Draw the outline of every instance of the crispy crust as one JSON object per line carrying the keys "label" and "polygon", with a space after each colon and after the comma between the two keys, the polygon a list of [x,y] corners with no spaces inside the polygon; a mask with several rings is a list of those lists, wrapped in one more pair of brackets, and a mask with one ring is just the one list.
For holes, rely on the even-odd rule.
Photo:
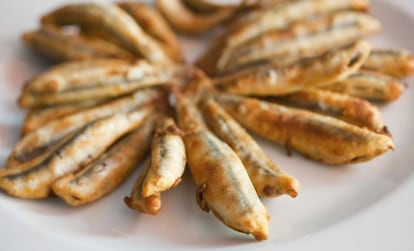
{"label": "crispy crust", "polygon": [[344,94],[336,93],[328,91],[315,89],[308,90],[305,90],[277,98],[270,98],[270,100],[290,106],[306,109],[330,116],[332,116],[363,128],[367,128],[378,133],[388,133],[382,119],[382,117],[378,108],[366,100],[354,97]]}
{"label": "crispy crust", "polygon": [[164,19],[159,11],[145,4],[137,2],[122,2],[116,4],[121,8],[129,14],[145,31],[147,33],[157,40],[165,52],[175,61],[179,62],[183,62],[184,58],[178,39],[168,24]]}
{"label": "crispy crust", "polygon": [[[208,212],[211,210],[214,215],[226,225],[234,230],[253,235],[258,240],[266,239],[268,234],[268,225],[269,217],[267,212],[257,195],[253,185],[250,180],[246,170],[236,153],[228,146],[207,130],[201,119],[201,116],[194,105],[189,99],[178,92],[175,92],[177,116],[180,127],[184,130],[184,140],[189,167],[197,187],[196,194],[197,202],[201,209]],[[191,117],[187,117],[191,114],[197,116]],[[188,123],[193,124],[188,127]]]}
{"label": "crispy crust", "polygon": [[34,157],[39,153],[40,153],[50,145],[58,140],[66,134],[76,130],[97,119],[112,115],[118,112],[129,112],[135,109],[140,108],[151,112],[154,108],[154,104],[157,103],[162,96],[162,94],[156,90],[145,90],[147,91],[138,92],[130,96],[111,101],[64,117],[60,119],[51,121],[23,137],[16,145],[11,155],[12,159],[24,162]]}
{"label": "crispy crust", "polygon": [[98,158],[78,172],[69,174],[57,180],[52,186],[53,192],[68,204],[72,206],[77,206],[92,202],[102,197],[116,189],[132,172],[145,157],[149,150],[153,128],[153,123],[147,122],[134,131],[122,138]]}
{"label": "crispy crust", "polygon": [[19,166],[13,167],[8,170],[8,174],[0,179],[0,188],[7,193],[16,197],[38,199],[47,197],[51,191],[51,186],[57,179],[82,168],[92,162],[108,149],[118,139],[130,131],[140,126],[149,115],[146,111],[138,111],[127,114],[118,114],[98,120],[90,124],[77,135],[71,139],[48,158],[38,166],[22,171]]}
{"label": "crispy crust", "polygon": [[88,26],[92,26],[106,34],[110,34],[114,37],[114,41],[122,48],[126,48],[138,56],[142,56],[152,62],[170,63],[171,61],[161,47],[149,36],[148,36],[134,20],[131,16],[117,6],[113,4],[85,3],[78,4],[70,4],[57,9],[49,13],[42,17],[41,22],[43,26],[48,26],[52,25],[57,26],[69,25]]}
{"label": "crispy crust", "polygon": [[72,103],[86,100],[99,99],[103,100],[116,97],[136,91],[138,89],[150,86],[180,84],[185,81],[192,73],[191,68],[180,65],[169,66],[157,64],[151,64],[146,61],[142,61],[131,62],[123,60],[103,59],[95,59],[95,60],[65,63],[52,68],[36,76],[27,82],[24,89],[19,98],[19,104],[23,107],[39,107],[60,104]]}
{"label": "crispy crust", "polygon": [[217,87],[227,92],[244,95],[280,95],[290,93],[307,88],[322,86],[340,80],[357,71],[365,60],[369,53],[371,47],[368,43],[360,41],[352,45],[333,51],[327,53],[317,57],[304,60],[285,66],[280,67],[272,65],[263,66],[247,70],[219,78],[213,80]]}
{"label": "crispy crust", "polygon": [[[334,1],[327,0],[313,1],[300,0],[300,1],[287,2],[286,4],[276,5],[273,7],[251,12],[243,17],[239,22],[235,22],[228,30],[226,34],[222,36],[219,40],[222,40],[223,52],[214,64],[215,69],[214,73],[216,74],[224,70],[234,49],[235,48],[255,37],[272,30],[284,29],[289,26],[292,22],[300,20],[306,17],[316,16],[326,13],[342,10],[367,10],[369,3],[367,0],[356,0]],[[213,52],[209,50],[205,53],[205,58]]]}
{"label": "crispy crust", "polygon": [[129,208],[140,211],[140,212],[152,215],[157,215],[161,208],[161,194],[159,193],[154,194],[148,197],[142,197],[142,185],[147,175],[150,166],[149,161],[140,173],[133,186],[130,197],[125,197],[124,200],[125,203]]}
{"label": "crispy crust", "polygon": [[175,124],[174,120],[169,117],[160,116],[157,120],[156,132],[151,145],[151,166],[142,185],[142,197],[148,197],[160,193],[174,187],[180,183],[182,174],[184,173],[186,162],[185,147],[181,136],[181,132]]}
{"label": "crispy crust", "polygon": [[363,66],[363,69],[374,71],[382,73],[398,78],[402,78],[407,77],[414,73],[414,55],[410,52],[406,50],[400,49],[402,50],[380,49],[374,49],[370,54]]}
{"label": "crispy crust", "polygon": [[156,2],[157,6],[161,12],[176,30],[186,33],[191,34],[201,34],[206,32],[228,19],[234,14],[235,8],[229,7],[231,8],[224,7],[217,10],[211,13],[197,13],[188,8],[179,0],[157,0]]}
{"label": "crispy crust", "polygon": [[272,161],[248,133],[228,114],[212,99],[204,99],[202,105],[202,111],[208,125],[217,136],[231,147],[241,159],[255,188],[259,196],[273,197],[286,194],[296,198],[299,188],[299,182],[294,178],[287,174]]}
{"label": "crispy crust", "polygon": [[230,57],[229,61],[226,65],[224,71],[230,71],[245,65],[267,60],[280,61],[283,57],[299,59],[317,55],[330,50],[342,47],[379,31],[381,26],[380,22],[367,14],[355,12],[345,11],[319,17],[299,21],[282,30],[270,31],[254,38],[239,46],[234,49]]}
{"label": "crispy crust", "polygon": [[55,61],[65,61],[82,60],[98,58],[117,58],[132,59],[134,56],[129,52],[118,46],[117,45],[105,40],[97,38],[84,37],[79,35],[67,34],[53,27],[49,26],[50,27],[43,27],[38,30],[34,31],[25,32],[22,36],[23,41],[39,53]]}
{"label": "crispy crust", "polygon": [[79,103],[63,105],[61,106],[55,106],[42,108],[29,110],[26,115],[22,125],[21,134],[23,136],[53,120],[58,119],[71,114],[76,113],[89,108],[93,106],[98,105],[106,101],[97,101],[93,100],[91,101],[87,101]]}
{"label": "crispy crust", "polygon": [[329,164],[333,164],[338,165],[366,161],[394,148],[392,140],[389,136],[375,133],[367,129],[357,127],[337,119],[300,109],[291,108],[254,99],[225,95],[220,95],[218,99],[225,109],[239,122],[245,127],[264,137],[284,146],[297,150],[309,158]]}
{"label": "crispy crust", "polygon": [[353,96],[367,99],[375,101],[379,101],[386,102],[393,101],[399,98],[404,91],[405,88],[403,83],[397,79],[387,75],[377,72],[367,71],[363,70],[351,75],[344,79],[334,83],[330,85],[324,86],[323,89],[346,94]]}

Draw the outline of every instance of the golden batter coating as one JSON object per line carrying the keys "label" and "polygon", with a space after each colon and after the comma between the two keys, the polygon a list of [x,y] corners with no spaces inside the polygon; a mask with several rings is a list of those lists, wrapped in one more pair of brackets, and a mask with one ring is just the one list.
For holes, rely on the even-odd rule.
{"label": "golden batter coating", "polygon": [[250,40],[234,49],[225,67],[224,71],[232,71],[242,66],[264,61],[269,60],[277,62],[286,58],[298,60],[307,57],[316,56],[327,51],[345,46],[379,31],[381,27],[380,22],[375,18],[363,13],[344,11],[300,21],[294,23],[285,29],[267,32]]}
{"label": "golden batter coating", "polygon": [[137,2],[121,2],[116,4],[125,11],[141,26],[144,31],[156,40],[168,56],[177,62],[184,62],[184,57],[178,39],[166,21],[158,10],[150,6],[143,3]]}
{"label": "golden batter coating", "polygon": [[24,89],[19,98],[19,102],[20,106],[27,108],[47,106],[59,104],[72,103],[86,100],[97,99],[108,99],[131,93],[139,89],[150,86],[177,84],[181,84],[186,78],[192,74],[193,70],[188,67],[176,65],[170,66],[149,63],[143,60],[132,62],[123,60],[105,59],[93,59],[95,60],[71,62],[62,64],[52,68],[36,76],[27,82]]}
{"label": "golden batter coating", "polygon": [[379,72],[375,72],[363,70],[360,70],[344,79],[323,87],[322,88],[330,91],[342,93],[357,97],[363,98],[375,101],[387,102],[395,100],[399,98],[405,89],[405,85],[399,80],[393,77],[384,74]]}
{"label": "golden batter coating", "polygon": [[269,217],[267,211],[259,199],[253,185],[250,180],[247,172],[240,159],[234,151],[207,129],[195,105],[185,96],[175,89],[174,93],[176,100],[176,108],[179,125],[184,132],[184,141],[190,170],[197,187],[196,194],[198,204],[202,210],[207,212],[211,211],[214,215],[226,225],[234,230],[253,235],[258,240],[262,240],[267,239],[268,231]]}
{"label": "golden batter coating", "polygon": [[148,171],[151,163],[147,162],[144,168],[140,173],[133,186],[130,197],[125,197],[124,200],[125,203],[129,208],[140,211],[140,212],[152,215],[157,215],[161,208],[161,193],[156,193],[148,197],[142,197],[142,188],[143,182],[147,176]]}
{"label": "golden batter coating", "polygon": [[201,106],[204,117],[209,126],[216,135],[233,149],[242,161],[255,188],[258,195],[260,196],[273,197],[286,194],[296,198],[299,188],[299,182],[285,172],[272,161],[250,135],[226,112],[212,99],[205,97]]}
{"label": "golden batter coating", "polygon": [[153,129],[153,123],[146,121],[146,123],[130,133],[124,136],[109,149],[98,158],[75,173],[71,173],[66,175],[54,182],[52,186],[53,192],[68,204],[72,206],[77,206],[92,202],[102,197],[116,189],[132,172],[145,157],[149,151]]}
{"label": "golden batter coating", "polygon": [[389,136],[375,133],[365,128],[358,127],[332,117],[322,115],[305,110],[283,106],[251,98],[246,98],[224,94],[217,97],[220,104],[242,125],[258,134],[279,144],[296,150],[309,158],[329,164],[333,164],[338,165],[366,161],[395,148],[392,140]]}
{"label": "golden batter coating", "polygon": [[84,37],[80,35],[72,34],[68,34],[54,27],[43,27],[34,31],[25,32],[22,36],[23,41],[37,52],[47,57],[48,58],[58,62],[63,61],[86,60],[97,58],[117,58],[130,59],[134,58],[133,54],[128,51],[109,41],[97,38],[88,37]]}
{"label": "golden batter coating", "polygon": [[58,140],[66,134],[81,128],[85,125],[98,119],[118,113],[134,111],[134,109],[141,108],[149,112],[153,112],[155,103],[159,102],[162,96],[157,90],[147,90],[138,92],[132,95],[89,108],[85,110],[64,117],[60,119],[50,121],[41,127],[28,134],[17,143],[11,155],[11,159],[21,162],[27,161],[39,154],[51,144]]}
{"label": "golden batter coating", "polygon": [[[215,75],[224,70],[235,48],[260,35],[273,30],[285,29],[294,22],[299,20],[324,14],[342,10],[366,10],[369,5],[369,1],[365,0],[346,0],[342,1],[322,0],[311,1],[305,0],[289,1],[284,4],[268,8],[253,11],[243,16],[240,20],[235,22],[223,35],[218,38],[220,47],[212,47],[198,60],[198,64],[211,75]],[[208,59],[210,56],[218,53],[214,51],[218,48],[220,49],[219,56],[212,59]],[[206,69],[204,61],[209,61],[211,64],[210,69]]]}
{"label": "golden batter coating", "polygon": [[171,60],[161,47],[157,44],[153,38],[146,34],[133,18],[120,8],[114,4],[94,3],[80,3],[76,4],[70,4],[59,8],[43,16],[41,22],[43,26],[53,26],[76,25],[80,27],[85,26],[92,26],[106,34],[111,34],[113,40],[121,47],[129,50],[138,56],[142,56],[151,62],[166,63],[170,63]]}
{"label": "golden batter coating", "polygon": [[29,110],[26,115],[22,125],[21,134],[23,136],[53,120],[61,118],[71,114],[73,114],[105,102],[105,101],[88,100],[83,102],[77,103],[67,104],[59,106],[54,106]]}
{"label": "golden batter coating", "polygon": [[374,71],[382,73],[398,78],[402,78],[410,76],[414,73],[414,55],[409,51],[402,49],[373,49],[363,66],[363,69]]}
{"label": "golden batter coating", "polygon": [[102,154],[115,142],[122,136],[141,125],[149,115],[147,111],[142,110],[129,113],[121,113],[95,121],[88,125],[75,136],[58,149],[49,157],[40,163],[39,165],[27,170],[21,170],[20,166],[12,167],[8,169],[8,174],[0,178],[0,188],[7,193],[16,197],[38,199],[47,197],[50,193],[52,184],[59,178],[76,171],[89,164],[96,159]]}
{"label": "golden batter coating", "polygon": [[216,10],[210,13],[197,13],[190,9],[186,7],[184,3],[180,0],[156,0],[157,7],[159,8],[161,12],[176,30],[186,33],[193,34],[201,34],[205,32],[210,30],[231,17],[235,13],[235,8],[231,7],[224,7]]}
{"label": "golden batter coating", "polygon": [[364,99],[353,97],[346,94],[336,93],[329,91],[317,89],[310,89],[293,93],[285,96],[268,98],[273,101],[289,106],[306,109],[330,116],[332,116],[363,128],[367,128],[378,133],[388,133],[388,132],[382,120],[381,114],[377,107]]}
{"label": "golden batter coating", "polygon": [[268,95],[281,95],[313,87],[318,87],[326,85],[342,79],[357,71],[365,60],[370,51],[370,45],[365,42],[361,41],[349,46],[336,50],[328,52],[320,56],[300,61],[286,66],[268,65],[250,69],[214,79],[215,85],[226,92],[242,95],[257,95],[261,96]]}
{"label": "golden batter coating", "polygon": [[160,115],[156,122],[156,131],[151,146],[151,165],[145,178],[142,185],[142,195],[144,198],[167,190],[178,185],[181,181],[181,177],[184,173],[186,162],[185,148],[180,129],[176,126],[174,120],[170,117]]}

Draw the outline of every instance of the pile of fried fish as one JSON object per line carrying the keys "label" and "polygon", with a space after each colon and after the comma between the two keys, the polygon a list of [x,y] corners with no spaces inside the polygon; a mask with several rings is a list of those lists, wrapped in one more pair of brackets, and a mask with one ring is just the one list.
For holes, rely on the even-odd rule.
{"label": "pile of fried fish", "polygon": [[[395,101],[405,90],[401,80],[414,72],[414,57],[409,51],[374,48],[363,39],[380,31],[381,23],[368,13],[370,3],[366,0],[281,0],[245,1],[237,5],[221,5],[202,0],[157,0],[155,7],[136,2],[110,4],[92,3],[70,4],[51,11],[43,16],[38,29],[24,33],[22,38],[27,45],[42,56],[60,63],[27,81],[19,98],[19,105],[28,111],[22,126],[22,138],[16,144],[0,173],[0,188],[8,194],[19,198],[40,199],[54,194],[70,205],[77,206],[92,202],[110,193],[132,174],[141,162],[146,162],[124,203],[131,208],[149,214],[157,214],[161,207],[161,193],[178,185],[187,165],[196,185],[196,200],[201,209],[212,213],[227,226],[237,231],[253,235],[256,240],[268,238],[269,215],[259,197],[298,196],[299,182],[280,168],[261,148],[247,130],[302,154],[308,158],[332,165],[341,165],[369,160],[394,148],[392,137],[382,120],[380,112],[373,102]],[[194,35],[204,34],[219,26],[209,48],[193,66],[185,64],[178,40],[170,25],[178,32]]]}

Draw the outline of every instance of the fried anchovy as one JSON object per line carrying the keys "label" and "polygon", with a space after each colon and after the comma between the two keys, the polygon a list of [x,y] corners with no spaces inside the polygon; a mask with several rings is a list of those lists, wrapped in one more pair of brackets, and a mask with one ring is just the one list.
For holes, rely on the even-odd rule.
{"label": "fried anchovy", "polygon": [[93,122],[87,126],[77,135],[71,139],[40,164],[30,169],[25,170],[21,170],[20,166],[16,166],[9,169],[7,175],[0,178],[0,188],[9,194],[17,197],[38,199],[47,197],[51,191],[51,186],[56,180],[89,164],[96,159],[102,154],[115,142],[122,136],[141,125],[149,115],[147,111],[143,110],[130,113],[121,113],[105,118]]}
{"label": "fried anchovy", "polygon": [[370,44],[361,41],[352,45],[333,51],[328,52],[320,56],[300,61],[286,66],[268,65],[246,70],[226,76],[217,78],[213,80],[218,88],[234,94],[247,95],[281,95],[312,87],[323,86],[342,79],[358,70],[368,55],[370,50]]}
{"label": "fried anchovy", "polygon": [[161,193],[156,193],[148,197],[142,197],[142,186],[150,167],[150,163],[148,162],[140,173],[133,186],[130,197],[125,197],[124,200],[125,204],[130,208],[147,214],[156,215],[158,214],[161,208]]}
{"label": "fried anchovy", "polygon": [[162,95],[156,90],[147,90],[145,91],[137,92],[133,95],[105,103],[64,117],[60,119],[54,120],[49,122],[28,134],[17,143],[11,155],[11,159],[21,162],[27,161],[33,158],[38,154],[48,148],[50,144],[54,143],[66,134],[78,129],[91,122],[100,118],[112,115],[119,112],[129,112],[140,107],[148,112],[152,112],[154,104]]}
{"label": "fried anchovy", "polygon": [[147,122],[134,131],[125,136],[116,143],[98,158],[77,172],[68,174],[54,182],[52,186],[53,192],[71,206],[77,206],[92,202],[102,197],[116,189],[132,172],[146,155],[150,148],[151,138],[153,130],[153,123]]}
{"label": "fried anchovy", "polygon": [[225,36],[224,50],[217,63],[217,70],[222,71],[228,63],[233,50],[233,49],[247,41],[271,30],[284,29],[293,22],[304,18],[305,17],[317,16],[326,13],[342,10],[366,10],[370,3],[366,0],[345,0],[341,1],[323,0],[310,1],[306,0],[300,0],[298,1],[292,1],[282,5],[277,5],[272,8],[268,8],[252,12],[243,18],[240,22],[236,22],[232,28],[228,32]]}
{"label": "fried anchovy", "polygon": [[211,210],[214,215],[230,228],[247,234],[251,234],[258,240],[262,240],[267,238],[269,217],[267,212],[260,200],[250,180],[247,172],[241,161],[235,152],[226,144],[219,139],[207,129],[202,120],[201,115],[193,103],[186,96],[175,90],[176,108],[179,125],[184,132],[184,141],[190,170],[197,187],[196,192],[197,202],[201,209],[207,212]]}
{"label": "fried anchovy", "polygon": [[377,107],[373,105],[365,99],[350,96],[346,94],[336,93],[328,91],[315,89],[310,89],[297,92],[285,96],[269,98],[271,101],[275,101],[282,104],[310,110],[316,112],[335,117],[360,127],[364,127],[378,133],[388,133],[382,119],[380,112]]}
{"label": "fried anchovy", "polygon": [[397,79],[384,74],[377,72],[367,71],[363,70],[351,75],[344,79],[321,88],[332,91],[346,94],[357,97],[369,99],[370,100],[386,102],[391,101],[398,99],[405,89],[404,84]]}
{"label": "fried anchovy", "polygon": [[263,196],[272,197],[287,194],[292,197],[296,197],[298,193],[299,185],[298,181],[286,173],[275,164],[266,154],[249,134],[226,112],[212,99],[204,99],[202,105],[202,111],[207,123],[215,134],[232,148],[240,158],[244,165],[255,188],[259,196]]}
{"label": "fried anchovy", "polygon": [[157,121],[156,131],[151,146],[151,166],[142,185],[142,196],[147,197],[167,190],[174,187],[180,183],[182,174],[184,173],[186,161],[185,149],[180,130],[178,128],[172,118],[161,116]]}
{"label": "fried anchovy", "polygon": [[159,11],[150,6],[143,3],[137,2],[121,2],[117,5],[128,13],[145,31],[148,34],[155,38],[160,45],[169,57],[170,57],[175,61],[180,62],[184,62],[184,57],[177,37],[171,29],[170,27]]}
{"label": "fried anchovy", "polygon": [[93,99],[107,99],[130,93],[136,90],[147,86],[177,84],[181,83],[192,71],[183,66],[172,66],[154,65],[144,61],[131,62],[120,60],[96,59],[96,60],[66,63],[55,67],[35,77],[26,83],[24,90],[19,99],[19,104],[23,107],[34,107],[70,103]]}
{"label": "fried anchovy", "polygon": [[363,69],[379,72],[398,78],[402,78],[410,76],[414,73],[414,55],[410,52],[406,50],[379,49],[373,49],[363,66]]}
{"label": "fried anchovy", "polygon": [[78,4],[70,4],[57,9],[43,16],[41,20],[43,26],[48,26],[52,25],[57,26],[66,25],[91,26],[107,34],[111,34],[120,47],[125,48],[131,51],[136,55],[140,55],[152,62],[170,63],[171,61],[164,51],[162,49],[154,40],[154,39],[147,35],[131,16],[114,4],[92,3],[80,3]]}
{"label": "fried anchovy", "polygon": [[240,46],[235,48],[228,63],[225,68],[227,72],[245,65],[266,60],[272,60],[277,61],[281,58],[286,57],[294,58],[298,59],[317,55],[330,50],[344,46],[379,31],[381,24],[374,18],[364,13],[352,12],[340,12],[329,15],[300,21],[291,25],[286,29],[269,32],[261,35],[251,40]]}
{"label": "fried anchovy", "polygon": [[88,100],[80,103],[68,104],[59,106],[55,106],[35,109],[29,110],[25,117],[22,127],[21,131],[21,135],[24,136],[34,130],[40,127],[53,120],[55,120],[80,111],[85,110],[89,108],[100,104],[106,102],[104,101]]}
{"label": "fried anchovy", "polygon": [[330,164],[334,164],[338,165],[369,160],[385,152],[390,149],[395,149],[392,140],[389,136],[373,132],[365,128],[358,127],[332,117],[327,116],[301,109],[293,108],[262,101],[256,99],[227,95],[220,95],[217,98],[221,105],[242,125],[258,134],[279,144],[296,150],[309,158]]}
{"label": "fried anchovy", "polygon": [[210,13],[198,13],[188,8],[179,0],[157,0],[156,2],[157,6],[166,18],[172,25],[176,29],[182,32],[193,34],[201,34],[213,28],[222,22],[229,18],[234,14],[235,8],[230,7],[218,9]]}
{"label": "fried anchovy", "polygon": [[118,58],[131,59],[135,57],[132,54],[116,45],[102,39],[83,37],[79,35],[67,34],[62,31],[48,27],[42,27],[40,30],[25,32],[22,36],[23,41],[40,54],[55,61],[68,61],[101,58]]}

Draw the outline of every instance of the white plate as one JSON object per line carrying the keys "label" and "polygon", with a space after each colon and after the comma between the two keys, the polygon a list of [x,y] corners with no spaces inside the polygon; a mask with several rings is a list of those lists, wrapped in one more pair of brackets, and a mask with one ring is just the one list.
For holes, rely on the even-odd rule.
{"label": "white plate", "polygon": [[[269,241],[256,242],[250,237],[235,232],[225,227],[212,216],[201,211],[194,201],[194,188],[188,171],[179,187],[165,193],[162,198],[163,205],[160,215],[155,217],[136,213],[123,205],[122,198],[129,193],[134,178],[130,179],[111,195],[93,204],[77,208],[70,208],[55,198],[39,201],[18,200],[0,193],[0,245],[2,250],[52,250],[122,250],[200,250],[208,248],[231,250],[338,250],[362,249],[391,250],[414,250],[414,221],[413,212],[414,181],[412,174],[414,159],[413,148],[414,119],[412,115],[414,90],[411,86],[397,102],[381,106],[384,119],[394,136],[396,149],[368,163],[341,167],[331,167],[307,160],[297,153],[287,158],[284,149],[266,141],[259,141],[275,161],[287,171],[299,179],[302,185],[299,197],[295,199],[284,197],[264,201],[271,216]],[[0,164],[4,161],[17,139],[23,113],[14,103],[24,80],[45,68],[45,63],[20,44],[19,35],[22,31],[36,27],[40,15],[64,1],[26,1],[23,8],[20,1],[1,1],[0,7]],[[412,30],[414,20],[405,10],[397,9],[391,2],[373,1],[373,13],[384,23],[384,31],[372,40],[377,45],[396,48],[403,47],[414,51]],[[184,38],[185,50],[192,59],[204,47],[196,39]],[[414,8],[402,0],[397,2],[414,14]]]}

